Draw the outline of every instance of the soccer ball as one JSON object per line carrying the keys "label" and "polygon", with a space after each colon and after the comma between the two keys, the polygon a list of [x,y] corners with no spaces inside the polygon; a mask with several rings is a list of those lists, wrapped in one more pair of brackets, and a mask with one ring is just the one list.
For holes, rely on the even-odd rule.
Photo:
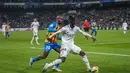
{"label": "soccer ball", "polygon": [[92,69],[92,73],[99,73],[99,68],[97,66],[93,66]]}

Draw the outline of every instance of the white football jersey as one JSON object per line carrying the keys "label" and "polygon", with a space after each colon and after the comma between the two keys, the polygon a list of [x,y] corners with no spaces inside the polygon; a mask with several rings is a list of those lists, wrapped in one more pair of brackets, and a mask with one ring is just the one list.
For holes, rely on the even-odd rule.
{"label": "white football jersey", "polygon": [[123,28],[127,28],[127,26],[128,26],[126,22],[123,23]]}
{"label": "white football jersey", "polygon": [[2,26],[2,30],[5,31],[6,27],[6,25],[4,23]]}
{"label": "white football jersey", "polygon": [[38,31],[39,23],[40,22],[32,22],[31,26],[33,29],[33,31]]}
{"label": "white football jersey", "polygon": [[86,33],[81,30],[80,29],[79,27],[75,26],[73,27],[75,28],[71,28],[70,25],[68,25],[61,28],[61,29],[49,37],[50,38],[57,34],[61,33],[62,32],[63,33],[62,38],[62,44],[74,44],[74,37],[76,32],[79,32],[86,36],[92,37],[92,36]]}

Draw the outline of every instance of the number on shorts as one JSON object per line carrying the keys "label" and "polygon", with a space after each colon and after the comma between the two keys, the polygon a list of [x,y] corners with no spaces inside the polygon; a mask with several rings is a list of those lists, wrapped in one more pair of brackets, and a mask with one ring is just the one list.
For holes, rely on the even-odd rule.
{"label": "number on shorts", "polygon": [[46,46],[46,50],[50,50],[50,46]]}

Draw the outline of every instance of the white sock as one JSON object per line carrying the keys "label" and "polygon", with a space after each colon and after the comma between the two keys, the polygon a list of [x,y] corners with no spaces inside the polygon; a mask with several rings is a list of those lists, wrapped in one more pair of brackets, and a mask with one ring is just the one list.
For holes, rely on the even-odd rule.
{"label": "white sock", "polygon": [[82,56],[82,58],[85,63],[85,65],[86,65],[88,70],[91,69],[87,56],[85,55],[86,56]]}
{"label": "white sock", "polygon": [[3,33],[4,37],[6,35],[4,31]]}
{"label": "white sock", "polygon": [[124,34],[126,34],[126,31],[124,31]]}
{"label": "white sock", "polygon": [[35,37],[36,42],[38,45],[38,37]]}
{"label": "white sock", "polygon": [[31,42],[32,43],[33,43],[34,37],[33,35]]}
{"label": "white sock", "polygon": [[62,60],[60,59],[56,59],[56,60],[48,64],[49,67],[54,66],[54,65],[62,63]]}

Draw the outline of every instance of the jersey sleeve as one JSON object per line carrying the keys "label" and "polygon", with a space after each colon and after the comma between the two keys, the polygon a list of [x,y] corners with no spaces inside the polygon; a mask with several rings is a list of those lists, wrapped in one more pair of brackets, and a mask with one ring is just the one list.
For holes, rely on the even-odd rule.
{"label": "jersey sleeve", "polygon": [[64,27],[62,28],[50,36],[49,38],[53,38],[52,37],[61,33],[66,29]]}
{"label": "jersey sleeve", "polygon": [[52,23],[48,28],[48,32],[56,32],[58,31],[53,29],[56,27],[56,23]]}
{"label": "jersey sleeve", "polygon": [[81,33],[82,35],[92,37],[91,35],[87,33],[82,31],[79,27],[77,27],[77,31]]}

